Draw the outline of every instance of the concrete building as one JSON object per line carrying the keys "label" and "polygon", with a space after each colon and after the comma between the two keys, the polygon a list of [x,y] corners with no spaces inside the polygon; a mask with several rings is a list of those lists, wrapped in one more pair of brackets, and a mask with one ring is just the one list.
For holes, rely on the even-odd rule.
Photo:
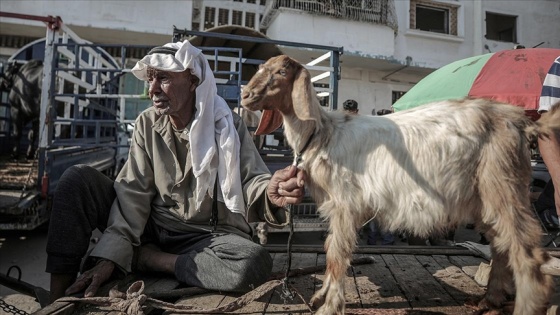
{"label": "concrete building", "polygon": [[[560,0],[295,0],[228,0],[158,1],[117,1],[1,0],[0,11],[41,16],[52,15],[61,17],[65,24],[82,38],[99,44],[133,44],[156,45],[170,41],[173,27],[195,30],[204,30],[223,25],[236,25],[253,28],[272,39],[343,47],[338,103],[350,98],[359,101],[361,114],[369,114],[373,111],[390,107],[400,96],[422,78],[437,68],[456,60],[480,54],[513,48],[517,43],[529,47],[543,47],[560,48]],[[0,55],[4,60],[26,43],[45,36],[45,26],[42,22],[0,17]],[[284,52],[303,62],[308,62],[317,57],[305,50],[280,47]]]}

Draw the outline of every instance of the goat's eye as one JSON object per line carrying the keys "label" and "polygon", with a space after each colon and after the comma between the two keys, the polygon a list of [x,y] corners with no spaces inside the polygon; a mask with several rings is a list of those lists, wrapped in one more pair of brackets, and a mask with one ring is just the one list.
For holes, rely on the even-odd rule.
{"label": "goat's eye", "polygon": [[282,70],[279,70],[279,74],[283,76],[287,75],[286,74],[286,71],[284,69],[280,69]]}

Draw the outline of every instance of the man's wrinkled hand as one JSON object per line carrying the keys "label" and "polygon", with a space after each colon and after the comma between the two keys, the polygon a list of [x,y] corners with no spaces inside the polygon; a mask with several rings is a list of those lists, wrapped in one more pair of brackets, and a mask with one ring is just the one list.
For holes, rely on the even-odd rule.
{"label": "man's wrinkled hand", "polygon": [[112,261],[106,260],[101,260],[91,269],[85,272],[78,277],[74,283],[66,290],[65,295],[71,295],[85,290],[84,297],[91,297],[95,295],[100,286],[108,280],[111,276],[116,265]]}
{"label": "man's wrinkled hand", "polygon": [[276,206],[283,207],[289,204],[298,204],[303,200],[304,194],[304,184],[306,177],[305,172],[292,165],[291,165],[283,169],[275,172],[272,177],[267,188],[267,194],[270,201]]}

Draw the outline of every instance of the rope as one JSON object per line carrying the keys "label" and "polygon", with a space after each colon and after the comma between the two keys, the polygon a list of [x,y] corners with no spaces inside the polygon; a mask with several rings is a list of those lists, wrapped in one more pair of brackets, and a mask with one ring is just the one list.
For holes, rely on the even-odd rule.
{"label": "rope", "polygon": [[[181,314],[206,314],[227,313],[234,312],[244,307],[263,296],[267,293],[282,285],[289,291],[292,296],[297,296],[308,309],[310,313],[313,313],[311,306],[306,302],[304,297],[294,288],[288,284],[286,280],[288,276],[295,277],[324,270],[326,266],[314,266],[312,267],[289,270],[289,273],[283,274],[273,275],[271,280],[238,298],[226,305],[220,307],[209,309],[204,309],[184,304],[175,304],[162,301],[153,297],[169,298],[187,295],[192,295],[209,292],[209,290],[198,288],[185,288],[188,289],[199,289],[194,291],[193,294],[186,294],[185,289],[174,290],[157,294],[151,294],[152,298],[143,293],[144,289],[144,281],[137,281],[131,284],[125,293],[118,291],[116,286],[111,289],[108,297],[98,297],[84,298],[66,297],[58,299],[57,302],[65,302],[90,304],[100,306],[100,309],[110,311],[118,311],[125,314],[134,314],[143,315],[145,309],[154,308]],[[346,314],[366,314],[370,315],[391,314],[406,314],[397,312],[393,313],[381,310],[369,309],[364,309],[356,310],[347,310]],[[352,261],[352,265],[370,264],[376,261],[371,257],[360,257]],[[283,275],[284,279],[280,280]]]}
{"label": "rope", "polygon": [[294,230],[293,223],[293,205],[288,205],[289,217],[289,225],[290,229],[287,246],[287,253],[288,257],[287,262],[287,266],[284,277],[283,282],[282,294],[281,296],[284,301],[289,300],[293,300],[294,296],[293,292],[288,288],[288,281],[290,273],[292,256],[292,246]]}
{"label": "rope", "polygon": [[[173,304],[149,297],[143,293],[144,289],[144,281],[137,281],[132,283],[125,293],[118,291],[116,287],[110,290],[109,297],[95,297],[85,298],[65,297],[57,300],[59,302],[83,303],[101,306],[101,310],[116,311],[131,315],[143,315],[145,309],[154,308],[181,314],[211,314],[231,312],[235,311],[243,307],[260,298],[270,291],[283,284],[282,280],[271,280],[225,305],[219,307],[208,309],[204,309],[189,305]],[[305,301],[301,294],[296,293],[306,306],[312,311],[310,307]],[[297,292],[293,287],[289,289]]]}

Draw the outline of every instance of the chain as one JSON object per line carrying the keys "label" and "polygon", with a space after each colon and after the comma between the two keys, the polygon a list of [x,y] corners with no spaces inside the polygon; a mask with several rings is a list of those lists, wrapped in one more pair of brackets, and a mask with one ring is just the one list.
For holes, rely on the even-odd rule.
{"label": "chain", "polygon": [[30,314],[26,312],[22,310],[21,310],[14,306],[6,303],[3,299],[0,298],[0,309],[6,311],[7,313],[24,315],[28,315]]}

